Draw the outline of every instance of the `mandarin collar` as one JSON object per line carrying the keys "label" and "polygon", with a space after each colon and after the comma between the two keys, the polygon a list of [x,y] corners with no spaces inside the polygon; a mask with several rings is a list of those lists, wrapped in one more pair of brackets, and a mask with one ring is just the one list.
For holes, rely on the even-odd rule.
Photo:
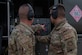
{"label": "mandarin collar", "polygon": [[66,18],[63,18],[63,19],[59,24],[55,25],[55,29],[58,30],[67,22]]}
{"label": "mandarin collar", "polygon": [[34,32],[31,27],[31,26],[28,25],[22,22],[19,23],[22,25],[27,29],[33,33],[34,33]]}

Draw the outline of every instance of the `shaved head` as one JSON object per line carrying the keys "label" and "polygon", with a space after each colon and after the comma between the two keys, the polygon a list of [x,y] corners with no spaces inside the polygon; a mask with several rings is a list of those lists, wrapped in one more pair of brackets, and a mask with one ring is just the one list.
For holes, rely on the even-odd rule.
{"label": "shaved head", "polygon": [[25,4],[23,4],[23,5],[19,7],[19,12],[18,10],[19,17],[20,19],[27,18],[28,10],[29,12],[29,7]]}

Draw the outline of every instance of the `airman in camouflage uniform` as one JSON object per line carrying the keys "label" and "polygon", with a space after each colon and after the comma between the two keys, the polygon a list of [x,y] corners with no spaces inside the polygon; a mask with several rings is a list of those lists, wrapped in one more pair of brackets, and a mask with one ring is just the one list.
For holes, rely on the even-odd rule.
{"label": "airman in camouflage uniform", "polygon": [[[50,34],[46,36],[39,36],[35,37],[39,40],[37,41],[46,42],[50,42],[49,48],[48,55],[77,55],[77,39],[78,39],[76,30],[69,24],[68,23],[66,20],[66,18],[61,18],[59,17],[55,19],[52,17],[51,16],[51,20],[54,24],[55,26]],[[56,21],[57,19],[58,23],[56,24],[55,20]],[[60,13],[62,14],[61,11],[62,13],[62,8]],[[58,5],[61,7],[62,7],[62,5]],[[63,16],[62,15],[62,17],[63,17]],[[60,22],[60,20],[61,20],[61,21]],[[55,22],[53,22],[53,21],[54,21]]]}
{"label": "airman in camouflage uniform", "polygon": [[[20,24],[16,26],[14,30],[13,30],[11,35],[9,39],[9,55],[35,55],[35,39],[34,32],[31,27],[21,22]],[[39,26],[40,25],[36,25],[35,27],[33,25],[34,28],[37,27],[39,27],[35,29],[40,29]]]}
{"label": "airman in camouflage uniform", "polygon": [[70,25],[66,22],[68,21],[63,20],[61,23],[54,27],[52,31],[49,35],[45,36],[37,36],[38,40],[42,42],[49,42],[50,41],[49,49],[48,54],[49,55],[77,55],[77,33],[75,29]]}
{"label": "airman in camouflage uniform", "polygon": [[8,40],[8,48],[9,46],[8,51],[8,55],[35,55],[35,40],[34,31],[36,31],[40,29],[40,25],[39,24],[34,26],[30,25],[33,23],[33,18],[32,20],[28,20],[27,15],[29,8],[27,5],[28,4],[26,4],[22,5],[19,9],[19,15],[20,21],[19,25],[16,26],[12,32],[11,35]]}

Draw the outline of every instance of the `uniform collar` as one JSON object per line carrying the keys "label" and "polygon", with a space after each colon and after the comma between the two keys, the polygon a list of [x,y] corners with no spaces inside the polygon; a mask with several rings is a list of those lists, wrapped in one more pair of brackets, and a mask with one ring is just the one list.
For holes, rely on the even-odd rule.
{"label": "uniform collar", "polygon": [[31,27],[31,26],[28,25],[22,22],[20,22],[21,26],[22,24],[23,26],[34,34],[34,32]]}
{"label": "uniform collar", "polygon": [[55,25],[55,30],[59,30],[67,21],[65,17],[59,24]]}

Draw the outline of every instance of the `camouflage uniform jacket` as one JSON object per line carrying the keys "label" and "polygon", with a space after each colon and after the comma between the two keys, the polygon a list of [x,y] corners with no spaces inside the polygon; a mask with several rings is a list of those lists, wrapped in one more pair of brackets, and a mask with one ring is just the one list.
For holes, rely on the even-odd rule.
{"label": "camouflage uniform jacket", "polygon": [[68,23],[66,20],[63,20],[63,21],[59,23],[59,24],[55,26],[50,34],[51,35],[43,36],[37,36],[37,39],[42,42],[50,42],[48,55],[77,55],[77,33],[75,29],[69,24]]}
{"label": "camouflage uniform jacket", "polygon": [[[34,31],[36,31],[37,30],[37,26],[39,27],[38,25],[37,26],[33,26],[33,27],[35,30],[33,31],[32,27],[29,26],[23,23],[21,23],[15,27],[15,29],[12,31],[11,36],[9,37],[9,42],[8,41],[9,49],[8,49],[9,52],[8,52],[9,53],[8,55],[35,55],[35,36],[34,36]],[[39,28],[39,29],[41,29]]]}

